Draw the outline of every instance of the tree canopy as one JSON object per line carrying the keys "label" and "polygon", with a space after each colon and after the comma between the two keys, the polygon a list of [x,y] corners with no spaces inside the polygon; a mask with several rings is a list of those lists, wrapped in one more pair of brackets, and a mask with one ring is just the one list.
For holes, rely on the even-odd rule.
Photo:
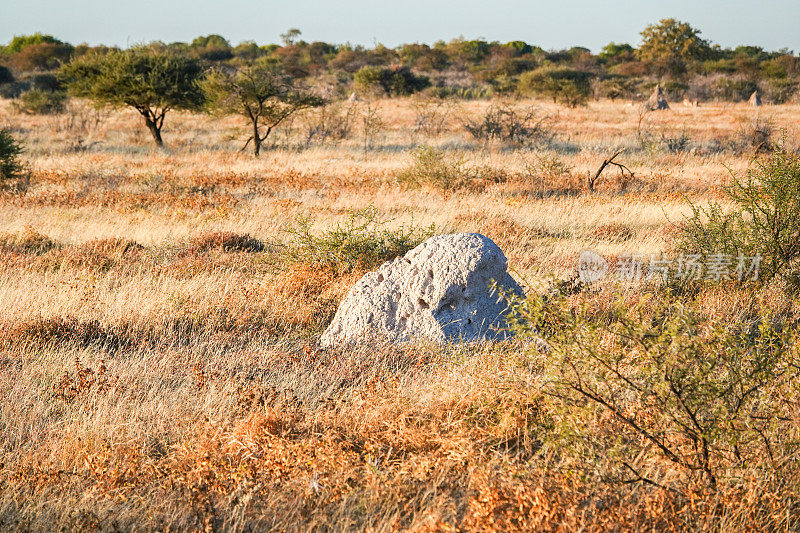
{"label": "tree canopy", "polygon": [[122,51],[117,51],[102,55],[90,55],[79,58],[60,68],[60,76],[72,95],[89,98],[98,105],[117,107],[129,106],[137,110],[142,116],[157,145],[163,145],[161,133],[165,116],[169,110],[199,110],[203,103],[203,94],[198,84],[203,74],[202,65],[195,59],[152,47],[137,47]]}
{"label": "tree canopy", "polygon": [[601,51],[598,55],[598,58],[602,61],[611,63],[615,63],[619,61],[619,59],[629,59],[633,57],[634,49],[629,43],[619,43],[611,42],[603,47]]}
{"label": "tree canopy", "polygon": [[664,74],[668,73],[677,74],[685,72],[687,63],[696,60],[703,59],[709,55],[711,49],[707,41],[700,37],[700,30],[693,28],[690,24],[670,18],[663,19],[658,23],[647,26],[641,33],[643,41],[638,50],[638,54],[641,60],[650,65],[656,73]]}
{"label": "tree canopy", "polygon": [[30,35],[20,35],[13,37],[9,44],[3,48],[3,52],[7,54],[14,54],[23,51],[26,47],[34,45],[45,44],[64,45],[72,48],[71,46],[56,38],[51,35],[47,35],[38,32]]}
{"label": "tree canopy", "polygon": [[207,99],[211,111],[222,114],[238,114],[247,118],[252,128],[252,133],[244,147],[252,141],[254,148],[254,155],[258,156],[262,145],[273,129],[294,113],[300,110],[323,105],[324,100],[299,86],[297,81],[277,66],[268,62],[260,61],[254,64],[238,70],[220,68],[213,70],[201,84]]}
{"label": "tree canopy", "polygon": [[214,61],[224,60],[233,57],[233,51],[231,46],[227,39],[217,34],[209,34],[211,35],[197,37],[191,43],[190,48],[200,57],[207,60]]}

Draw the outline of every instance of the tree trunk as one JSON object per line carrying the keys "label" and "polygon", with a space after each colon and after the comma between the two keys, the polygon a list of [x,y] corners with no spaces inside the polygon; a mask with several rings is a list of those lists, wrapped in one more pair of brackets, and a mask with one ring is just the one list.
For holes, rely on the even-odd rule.
{"label": "tree trunk", "polygon": [[262,139],[259,133],[258,123],[257,119],[253,119],[253,130],[254,152],[254,156],[257,157],[259,156],[261,147]]}
{"label": "tree trunk", "polygon": [[258,119],[254,118],[252,123],[253,125],[253,133],[252,137],[254,144],[254,156],[258,157],[260,153],[261,147],[264,142],[271,132],[273,126],[267,127],[266,131],[264,135],[260,135],[259,128]]}
{"label": "tree trunk", "polygon": [[161,134],[161,128],[157,125],[155,121],[151,120],[149,117],[145,117],[145,122],[155,142],[158,147],[163,147],[163,142]]}

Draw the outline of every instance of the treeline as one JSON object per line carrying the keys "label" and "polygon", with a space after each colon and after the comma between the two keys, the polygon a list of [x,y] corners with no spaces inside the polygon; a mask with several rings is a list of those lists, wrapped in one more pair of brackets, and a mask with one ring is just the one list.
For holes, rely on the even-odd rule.
{"label": "treeline", "polygon": [[[258,61],[268,61],[280,66],[287,74],[314,84],[327,98],[344,96],[353,90],[376,90],[392,97],[425,90],[437,96],[456,96],[466,98],[488,97],[495,94],[543,95],[570,105],[578,105],[590,98],[642,98],[659,81],[671,99],[723,100],[732,101],[745,99],[758,89],[767,103],[784,103],[796,95],[800,73],[800,58],[790,50],[769,51],[757,46],[719,47],[702,38],[699,31],[688,24],[672,19],[665,19],[644,29],[638,48],[626,43],[610,43],[595,55],[585,48],[575,47],[563,50],[549,50],[521,41],[505,42],[457,39],[432,45],[415,43],[389,48],[379,44],[373,48],[343,44],[303,41],[299,30],[293,29],[282,35],[282,44],[261,45],[248,41],[233,45],[220,35],[201,36],[188,43],[150,43],[171,52],[196,58],[209,65],[239,67]],[[0,51],[0,96],[15,98],[30,89],[51,90],[55,85],[53,78],[41,75],[68,61],[90,54],[105,54],[115,49],[103,46],[72,45],[47,35],[17,36]]]}
{"label": "treeline", "polygon": [[741,101],[757,90],[766,103],[787,103],[797,95],[800,76],[800,57],[790,50],[768,51],[756,46],[720,47],[702,38],[699,29],[671,18],[644,28],[638,48],[626,43],[609,43],[598,55],[583,47],[549,51],[519,40],[506,43],[459,39],[432,44],[405,44],[392,49],[379,44],[373,48],[303,41],[301,32],[293,28],[282,35],[282,44],[259,45],[249,40],[234,46],[220,35],[201,36],[188,43],[151,43],[124,49],[103,46],[71,45],[52,36],[40,34],[17,36],[0,49],[0,96],[15,99],[15,107],[26,113],[61,113],[69,95],[88,98],[100,105],[134,107],[142,116],[157,145],[162,143],[160,132],[167,110],[180,109],[242,114],[250,122],[255,153],[271,130],[296,111],[344,98],[356,91],[361,98],[402,96],[422,92],[434,98],[484,98],[496,95],[545,97],[570,106],[583,105],[589,98],[642,99],[659,83],[670,99]]}

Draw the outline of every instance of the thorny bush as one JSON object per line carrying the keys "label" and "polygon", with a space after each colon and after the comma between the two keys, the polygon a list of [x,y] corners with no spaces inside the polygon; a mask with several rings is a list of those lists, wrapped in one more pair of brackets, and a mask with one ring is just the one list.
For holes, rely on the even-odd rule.
{"label": "thorny bush", "polygon": [[729,211],[717,202],[705,207],[692,205],[693,215],[682,227],[682,239],[678,247],[687,253],[700,254],[705,259],[714,254],[725,254],[735,257],[741,255],[751,257],[761,255],[758,277],[761,282],[767,282],[776,277],[786,281],[795,291],[800,289],[800,181],[800,157],[781,149],[776,149],[770,156],[755,160],[742,179],[733,175],[733,184],[723,189],[728,201],[734,205]]}
{"label": "thorny bush", "polygon": [[545,384],[543,392],[554,398],[553,427],[547,432],[546,445],[561,455],[574,456],[586,475],[597,475],[606,480],[629,483],[640,482],[679,491],[697,482],[713,490],[721,479],[733,479],[756,464],[779,475],[785,466],[798,458],[798,440],[791,430],[797,412],[798,336],[794,329],[781,330],[766,312],[755,321],[746,335],[721,319],[705,318],[665,291],[634,307],[621,303],[599,314],[588,302],[571,306],[569,298],[561,294],[514,301],[514,329],[524,337],[545,338],[547,346],[542,368]]}

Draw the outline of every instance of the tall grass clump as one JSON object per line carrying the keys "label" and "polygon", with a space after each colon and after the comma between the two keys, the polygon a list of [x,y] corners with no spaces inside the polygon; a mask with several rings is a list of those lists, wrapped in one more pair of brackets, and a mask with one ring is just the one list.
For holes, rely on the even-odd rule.
{"label": "tall grass clump", "polygon": [[31,226],[26,226],[21,232],[0,234],[0,252],[26,254],[43,254],[53,249],[58,247],[58,244],[47,236],[40,233]]}
{"label": "tall grass clump", "polygon": [[678,248],[687,253],[700,254],[705,260],[714,255],[724,254],[735,257],[743,256],[748,257],[760,256],[759,280],[765,283],[775,278],[783,280],[796,292],[800,287],[800,191],[800,157],[777,147],[769,156],[755,160],[742,178],[733,176],[733,183],[724,189],[724,194],[733,207],[726,210],[720,203],[713,203],[706,207],[692,205],[693,214],[682,227],[682,238]]}

